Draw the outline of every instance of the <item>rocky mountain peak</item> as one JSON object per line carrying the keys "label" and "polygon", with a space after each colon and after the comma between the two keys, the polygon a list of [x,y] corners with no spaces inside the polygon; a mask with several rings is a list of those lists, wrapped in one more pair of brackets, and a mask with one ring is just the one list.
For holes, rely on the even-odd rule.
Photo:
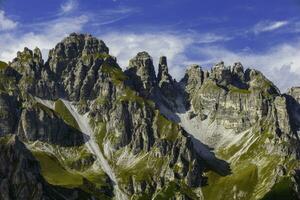
{"label": "rocky mountain peak", "polygon": [[235,65],[232,66],[232,72],[235,73],[244,73],[244,68],[241,62],[237,62],[233,64]]}
{"label": "rocky mountain peak", "polygon": [[224,70],[226,67],[224,61],[221,61],[217,63],[212,67],[212,70]]}
{"label": "rocky mountain peak", "polygon": [[168,57],[163,56],[161,57],[160,57],[158,69],[158,74],[157,78],[159,86],[161,87],[164,82],[169,83],[171,83],[173,81],[171,76],[168,71],[167,58]]}
{"label": "rocky mountain peak", "polygon": [[44,63],[42,56],[41,50],[37,47],[33,50],[33,55],[34,59],[40,63]]}
{"label": "rocky mountain peak", "polygon": [[32,57],[33,59],[33,51],[26,47],[22,50],[24,51],[19,51],[17,52],[17,56],[14,60],[13,58],[13,62],[20,61],[24,61],[22,62],[30,60]]}
{"label": "rocky mountain peak", "polygon": [[234,63],[234,64],[231,69],[233,74],[237,76],[240,80],[244,80],[244,69],[243,65],[239,62],[238,62]]}
{"label": "rocky mountain peak", "polygon": [[212,77],[216,80],[218,84],[226,86],[227,85],[231,83],[232,79],[232,74],[230,68],[230,67],[225,66],[224,62],[222,61],[213,66],[211,73]]}
{"label": "rocky mountain peak", "polygon": [[56,53],[59,56],[70,58],[78,57],[79,55],[84,54],[104,53],[109,54],[109,50],[108,48],[103,41],[98,39],[94,37],[89,34],[82,34],[72,33],[67,37],[60,42],[56,46],[50,54],[52,55]]}
{"label": "rocky mountain peak", "polygon": [[204,80],[204,76],[205,74],[201,67],[198,65],[192,65],[188,67],[185,73],[184,77],[181,81],[182,84],[185,85],[186,89],[188,93],[192,90],[195,89],[196,86],[201,86]]}
{"label": "rocky mountain peak", "polygon": [[88,60],[89,57],[103,57],[109,54],[109,50],[103,41],[96,38],[88,34],[80,34],[72,33],[67,37],[57,44],[54,49],[50,50],[49,55],[48,62],[52,71],[59,74],[68,66],[66,65],[71,65],[75,66],[76,62],[82,58],[82,60]]}
{"label": "rocky mountain peak", "polygon": [[[231,66],[225,66],[224,62],[217,63],[210,71],[204,70],[198,65],[190,65],[179,84],[170,76],[166,56],[160,57],[157,78],[151,56],[146,52],[141,52],[131,59],[125,72],[119,67],[115,58],[109,55],[109,51],[104,42],[89,35],[73,33],[51,50],[47,63],[43,63],[41,51],[37,48],[33,50],[26,48],[11,63],[0,68],[0,163],[5,163],[0,166],[0,199],[46,199],[41,197],[42,193],[50,191],[49,197],[53,199],[62,199],[52,196],[62,194],[68,199],[131,199],[136,197],[142,199],[235,199],[260,199],[273,190],[273,186],[290,177],[290,172],[297,167],[295,158],[299,158],[300,108],[300,87],[291,88],[288,94],[281,95],[273,83],[257,70],[244,68],[241,63],[235,63]],[[263,191],[259,195],[253,191]],[[18,135],[10,139],[11,134]],[[65,187],[73,186],[70,190]],[[283,172],[286,176],[282,180]]]}
{"label": "rocky mountain peak", "polygon": [[142,70],[147,74],[149,74],[150,78],[154,78],[152,77],[153,73],[155,78],[155,76],[154,69],[152,57],[146,52],[138,52],[136,56],[129,61],[129,68],[137,68],[138,70]]}
{"label": "rocky mountain peak", "polygon": [[296,101],[300,103],[300,87],[293,87],[289,89],[287,93],[289,95],[293,97]]}
{"label": "rocky mountain peak", "polygon": [[131,77],[133,82],[134,82],[135,87],[141,92],[145,94],[148,93],[156,86],[157,82],[155,71],[152,58],[151,57],[147,52],[139,52],[136,56],[129,61],[129,65],[125,73],[130,77]]}
{"label": "rocky mountain peak", "polygon": [[26,47],[25,47],[23,51],[21,52],[17,52],[17,56],[9,65],[21,74],[25,75],[23,76],[28,76],[35,77],[39,75],[44,61],[43,62],[41,51],[37,48],[33,51]]}

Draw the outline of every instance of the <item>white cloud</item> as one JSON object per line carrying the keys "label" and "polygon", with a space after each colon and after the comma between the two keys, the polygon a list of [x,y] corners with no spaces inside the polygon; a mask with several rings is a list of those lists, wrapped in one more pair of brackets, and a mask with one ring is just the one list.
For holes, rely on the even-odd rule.
{"label": "white cloud", "polygon": [[[186,34],[178,33],[156,32],[137,34],[130,32],[111,32],[106,34],[104,33],[98,35],[99,38],[104,40],[110,49],[112,55],[116,56],[120,64],[123,68],[127,67],[129,59],[134,57],[139,51],[147,51],[153,57],[155,66],[157,66],[158,58],[163,55],[168,57],[168,61],[170,72],[174,78],[179,79],[183,77],[186,66],[193,63],[207,65],[223,60],[229,64],[240,60],[246,67],[252,67],[260,70],[283,90],[293,85],[300,85],[300,53],[300,42],[283,44],[270,48],[270,50],[260,54],[256,54],[242,51],[238,53],[227,49],[221,46],[216,46],[217,42],[229,40],[233,38],[209,33],[204,34],[194,33],[190,33]],[[98,21],[90,20],[96,18],[95,15],[67,16],[61,15],[57,19],[36,24],[25,25],[32,31],[25,33],[22,29],[18,30],[9,31],[16,27],[17,23],[6,18],[4,12],[0,10],[0,31],[4,26],[7,31],[0,33],[0,60],[10,61],[16,56],[16,52],[23,49],[25,46],[31,48],[38,47],[42,50],[44,58],[47,58],[48,51],[66,36],[72,32],[80,32],[84,30],[84,26],[89,22],[93,26],[100,27],[104,24],[112,23],[125,17],[129,14],[138,10],[127,8],[122,8],[119,10],[112,12],[105,10],[99,13],[102,17],[97,17]],[[283,21],[277,22],[269,22],[259,29],[261,31],[272,31],[284,26],[289,22]],[[66,12],[70,12],[74,7],[66,4],[64,10]],[[193,59],[189,56],[193,53]],[[67,1],[71,3],[76,1]]]}
{"label": "white cloud", "polygon": [[146,51],[153,57],[155,66],[157,66],[157,62],[160,56],[167,56],[169,64],[172,68],[170,70],[172,74],[178,77],[182,72],[182,67],[179,65],[186,47],[193,42],[191,39],[180,36],[176,36],[174,35],[161,33],[155,34],[144,34],[122,33],[111,33],[98,37],[104,40],[109,47],[112,55],[116,56],[120,65],[125,69],[128,65],[129,59],[133,58],[137,53],[142,51]]}
{"label": "white cloud", "polygon": [[61,11],[63,14],[68,13],[76,9],[78,5],[77,1],[75,0],[68,0],[62,4],[61,5]]}
{"label": "white cloud", "polygon": [[204,48],[198,48],[198,53],[208,59],[196,61],[199,63],[210,66],[213,63],[223,60],[226,64],[230,65],[238,61],[242,62],[244,66],[260,70],[284,92],[289,88],[293,86],[300,86],[300,78],[299,80],[300,72],[300,41],[295,43],[289,44],[282,44],[271,48],[267,51],[259,54],[244,52],[237,53],[224,48],[219,46],[208,47]]}
{"label": "white cloud", "polygon": [[17,24],[18,23],[10,19],[5,16],[5,12],[1,10],[0,11],[0,31],[12,30],[12,29],[16,28]]}
{"label": "white cloud", "polygon": [[142,51],[146,51],[152,56],[154,61],[154,64],[157,68],[159,56],[167,56],[170,72],[174,78],[179,79],[183,76],[185,69],[185,65],[188,59],[185,55],[188,51],[189,46],[193,44],[202,44],[215,43],[213,42],[228,40],[229,38],[220,36],[213,34],[189,34],[157,33],[153,33],[139,34],[119,32],[116,32],[102,35],[98,37],[104,40],[104,41],[110,49],[111,54],[117,57],[118,61],[122,68],[126,68],[128,65],[129,59],[133,58],[137,53]]}
{"label": "white cloud", "polygon": [[17,51],[21,50],[25,47],[32,49],[38,46],[42,51],[44,59],[48,56],[48,51],[52,48],[67,35],[72,32],[78,32],[82,31],[83,26],[88,22],[88,16],[82,15],[83,16],[68,18],[62,18],[39,25],[39,28],[43,31],[39,32],[34,32],[22,33],[21,35],[17,34],[9,33],[0,34],[0,60],[11,61],[16,55]]}
{"label": "white cloud", "polygon": [[[216,46],[216,42],[229,40],[230,38],[212,34],[195,34],[165,33],[161,32],[153,33],[137,34],[125,32],[113,32],[105,34],[98,35],[98,38],[103,39],[110,49],[111,54],[117,57],[119,63],[123,68],[127,67],[129,59],[134,57],[139,51],[147,51],[153,57],[155,66],[157,66],[158,58],[163,55],[168,57],[168,62],[171,75],[178,80],[183,77],[186,66],[193,64],[200,64],[206,66],[211,66],[212,64],[223,60],[229,65],[237,61],[241,61],[245,67],[249,67],[259,69],[279,87],[283,91],[292,86],[296,85],[300,85],[300,52],[300,42],[283,44],[270,48],[270,50],[259,54],[252,53],[248,51],[235,52],[227,49],[221,46]],[[56,43],[60,41],[71,32],[80,32],[89,21],[89,17],[84,15],[77,17],[65,17],[39,24],[36,29],[43,31],[38,32],[33,29],[33,31],[19,35],[12,32],[5,32],[0,35],[0,60],[9,61],[15,57],[18,50],[22,50],[25,46],[31,48],[38,46],[42,51],[46,59],[49,49],[54,47]],[[189,57],[191,52],[194,54],[194,60]]]}
{"label": "white cloud", "polygon": [[289,22],[287,21],[264,21],[260,22],[254,26],[254,30],[253,30],[255,34],[258,34],[264,32],[268,32],[276,30],[281,28],[289,24]]}
{"label": "white cloud", "polygon": [[173,60],[176,55],[184,52],[186,46],[192,42],[192,40],[188,38],[185,38],[168,34],[161,33],[155,34],[145,34],[123,33],[118,33],[111,33],[104,35],[98,37],[103,39],[110,48],[111,54],[115,55],[118,58],[118,62],[124,67],[128,65],[128,60],[136,55],[139,51],[146,51],[155,59],[160,56],[164,55],[168,56],[169,60]]}
{"label": "white cloud", "polygon": [[[62,12],[70,12],[77,7],[78,2],[75,0],[70,0],[65,2],[61,7],[62,11],[58,14],[54,20],[47,20],[40,22],[36,23],[24,24],[17,29],[13,31],[4,32],[0,33],[0,60],[3,60],[7,62],[12,60],[16,55],[17,51],[22,50],[25,46],[32,49],[32,48],[39,47],[42,51],[44,59],[47,59],[48,55],[48,51],[56,45],[60,41],[69,34],[73,32],[80,32],[84,31],[84,27],[89,21],[89,26],[94,28],[113,23],[124,18],[125,17],[134,12],[137,12],[138,10],[134,8],[124,7],[119,7],[118,9],[110,10],[106,9],[102,10],[98,13],[93,13],[83,12],[86,13],[79,16],[72,15],[71,17]],[[0,11],[0,20],[1,18],[1,14],[4,15],[4,11],[2,14]],[[24,27],[26,27],[26,29],[31,31],[25,31]]]}
{"label": "white cloud", "polygon": [[[191,64],[197,64],[210,67],[214,64],[222,60],[228,65],[241,61],[245,68],[252,68],[260,70],[284,92],[289,88],[296,85],[300,86],[300,42],[282,44],[277,46],[270,47],[269,50],[258,54],[247,51],[234,52],[221,46],[217,46],[214,42],[228,40],[228,38],[220,36],[208,34],[191,35],[160,33],[137,34],[117,32],[98,36],[105,41],[110,50],[111,54],[118,58],[118,62],[122,68],[127,68],[129,59],[133,58],[139,51],[147,51],[153,58],[156,67],[160,56],[164,55],[168,57],[168,63],[171,75],[178,80],[182,78],[187,66]],[[196,55],[194,60],[188,57],[191,52]]]}

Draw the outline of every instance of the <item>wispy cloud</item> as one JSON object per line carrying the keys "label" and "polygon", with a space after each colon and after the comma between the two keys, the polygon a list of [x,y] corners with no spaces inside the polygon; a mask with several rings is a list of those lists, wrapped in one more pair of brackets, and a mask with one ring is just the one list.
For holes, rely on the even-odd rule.
{"label": "wispy cloud", "polygon": [[[73,32],[84,32],[84,27],[87,26],[94,29],[101,27],[105,25],[114,23],[117,21],[121,20],[132,13],[138,11],[136,9],[125,7],[119,7],[113,10],[104,9],[98,12],[100,13],[92,13],[81,11],[80,14],[71,12],[72,10],[76,9],[78,2],[74,0],[69,0],[64,3],[61,8],[62,10],[56,15],[54,19],[44,20],[36,23],[20,24],[17,29],[11,31],[12,27],[8,30],[8,25],[4,25],[8,31],[0,33],[0,60],[11,61],[16,55],[17,51],[22,50],[25,46],[29,48],[39,47],[42,51],[44,58],[47,58],[49,50],[54,47],[56,43],[60,41],[64,37]],[[2,14],[4,17],[4,12],[0,14],[0,21]],[[1,21],[0,26],[1,28]]]}
{"label": "wispy cloud", "polygon": [[157,32],[144,33],[142,34],[137,34],[133,32],[113,32],[111,33],[98,35],[98,37],[102,39],[106,42],[110,49],[111,54],[117,57],[119,64],[125,69],[128,65],[128,61],[135,56],[138,52],[143,51],[147,51],[153,58],[156,67],[160,56],[167,56],[170,68],[170,72],[174,77],[178,79],[182,77],[185,69],[185,65],[188,59],[186,54],[189,52],[188,48],[192,45],[210,44],[214,43],[218,41],[225,41],[230,39],[229,37],[216,35],[217,34],[209,33],[200,34],[194,33],[185,34],[179,33]]}
{"label": "wispy cloud", "polygon": [[78,5],[78,2],[75,0],[68,0],[62,4],[61,5],[61,10],[62,14],[65,14],[70,12],[76,9]]}
{"label": "wispy cloud", "polygon": [[49,21],[39,26],[41,31],[38,32],[36,31],[24,33],[23,32],[19,33],[8,33],[0,34],[0,60],[10,61],[16,56],[16,52],[23,49],[25,47],[32,48],[39,47],[42,51],[44,58],[47,57],[49,49],[53,48],[57,42],[59,42],[62,38],[66,36],[72,32],[81,32],[84,26],[89,20],[87,16],[82,15],[77,17],[61,18],[58,20]]}
{"label": "wispy cloud", "polygon": [[[227,36],[209,34],[211,33],[201,34],[164,33],[160,32],[156,32],[144,34],[140,34],[116,32],[97,36],[106,42],[110,49],[111,54],[117,57],[120,65],[124,68],[127,68],[129,59],[135,56],[138,51],[148,51],[153,58],[156,67],[160,56],[164,55],[168,57],[170,72],[174,78],[179,79],[183,77],[186,67],[191,64],[198,64],[206,67],[210,67],[221,60],[230,65],[238,61],[243,63],[245,67],[257,69],[261,71],[284,92],[289,88],[296,85],[300,85],[300,38],[297,42],[285,43],[270,47],[267,51],[258,54],[250,51],[236,51],[228,49],[217,42],[230,40]],[[197,55],[191,59],[191,54]]]}
{"label": "wispy cloud", "polygon": [[163,55],[167,56],[171,65],[173,65],[176,59],[176,56],[183,53],[186,47],[194,41],[189,38],[179,35],[175,35],[164,33],[151,33],[141,34],[129,33],[115,32],[98,36],[103,39],[107,44],[110,48],[111,54],[117,57],[120,65],[124,68],[128,67],[128,62],[130,58],[134,57],[138,52],[142,51],[146,51],[157,61],[159,57]]}
{"label": "wispy cloud", "polygon": [[101,26],[111,24],[117,22],[126,18],[130,16],[135,13],[139,12],[140,11],[139,8],[131,7],[124,7],[120,6],[122,7],[117,7],[114,9],[108,9],[102,10],[97,13],[85,13],[90,16],[91,20],[91,25],[94,26]]}
{"label": "wispy cloud", "polygon": [[[198,33],[187,29],[186,33],[180,32],[157,31],[155,28],[149,30],[144,27],[138,28],[144,32],[140,33],[133,29],[128,29],[128,32],[123,32],[119,30],[112,30],[108,33],[102,31],[110,28],[105,25],[114,23],[125,18],[134,13],[139,12],[139,8],[121,7],[112,10],[110,9],[102,10],[97,13],[91,13],[83,11],[79,13],[71,12],[78,6],[78,2],[74,0],[68,0],[61,6],[60,15],[56,15],[54,19],[46,20],[33,24],[20,24],[8,18],[3,11],[0,10],[0,60],[9,61],[15,57],[18,50],[22,50],[25,46],[32,48],[37,46],[41,48],[45,59],[49,50],[64,37],[72,32],[81,32],[92,28],[99,38],[104,40],[110,49],[111,54],[117,57],[120,64],[124,69],[128,64],[129,59],[135,56],[137,52],[144,51],[148,51],[153,57],[156,67],[159,57],[163,55],[167,56],[171,74],[175,78],[179,79],[183,76],[186,66],[193,63],[208,66],[221,60],[229,64],[238,61],[244,62],[245,66],[257,68],[263,72],[283,90],[293,85],[300,85],[300,51],[300,42],[282,44],[270,47],[270,50],[257,54],[249,52],[237,52],[228,49],[222,46],[226,41],[233,40],[236,36],[232,34]],[[282,21],[264,21],[255,25],[253,32],[257,34],[276,30],[285,26],[290,27],[294,22]],[[97,29],[101,31],[97,33]]]}
{"label": "wispy cloud", "polygon": [[270,49],[264,52],[258,54],[249,52],[235,52],[231,50],[225,48],[221,46],[208,46],[204,48],[198,48],[193,50],[204,58],[193,62],[209,66],[222,60],[227,64],[230,65],[238,61],[242,62],[244,66],[260,70],[281,89],[281,91],[285,92],[287,88],[294,86],[300,86],[300,51],[299,53],[300,45],[300,40],[293,43],[285,43],[270,47]]}
{"label": "wispy cloud", "polygon": [[269,32],[274,31],[283,27],[289,24],[289,22],[287,21],[263,21],[261,22],[260,22],[255,25],[253,30],[255,34],[257,34],[265,32]]}
{"label": "wispy cloud", "polygon": [[16,28],[18,23],[12,20],[7,17],[6,16],[4,11],[2,10],[0,10],[0,31],[4,31],[11,30],[15,28]]}

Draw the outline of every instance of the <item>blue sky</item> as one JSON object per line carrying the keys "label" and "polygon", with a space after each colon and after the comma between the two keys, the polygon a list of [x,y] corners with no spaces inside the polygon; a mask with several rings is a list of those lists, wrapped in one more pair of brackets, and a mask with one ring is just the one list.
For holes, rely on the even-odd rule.
{"label": "blue sky", "polygon": [[121,66],[125,69],[129,60],[138,52],[144,50],[150,52],[156,64],[160,55],[167,55],[171,74],[178,79],[182,77],[187,66],[191,64],[198,64],[206,68],[222,60],[228,65],[232,65],[235,61],[241,61],[245,67],[255,68],[260,70],[277,85],[283,92],[291,86],[300,85],[300,19],[300,0],[201,0],[90,0],[86,1],[80,0],[28,0],[24,1],[10,0],[0,0],[0,60],[10,61],[15,56],[17,51],[22,49],[26,46],[30,48],[41,47],[45,60],[50,49],[65,36],[72,32],[90,33],[103,40],[109,46],[111,54],[116,56]]}

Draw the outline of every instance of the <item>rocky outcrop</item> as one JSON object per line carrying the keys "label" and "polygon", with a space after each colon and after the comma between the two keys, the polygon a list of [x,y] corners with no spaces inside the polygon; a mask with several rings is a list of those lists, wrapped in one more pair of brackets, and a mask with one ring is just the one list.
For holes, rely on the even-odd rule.
{"label": "rocky outcrop", "polygon": [[129,61],[129,65],[125,72],[126,75],[132,80],[134,88],[138,91],[144,96],[149,96],[152,91],[153,91],[157,84],[157,81],[154,68],[152,59],[148,53],[146,52],[139,52],[134,58]]}
{"label": "rocky outcrop", "polygon": [[49,58],[45,64],[43,60],[40,51],[37,47],[33,52],[26,47],[23,52],[18,52],[17,58],[15,58],[9,66],[15,70],[20,74],[21,78],[18,84],[21,89],[35,96],[46,99],[50,98],[54,100],[63,97],[74,101],[85,100],[95,98],[98,94],[99,85],[96,82],[99,76],[100,66],[109,64],[117,66],[115,58],[108,55],[109,51],[104,42],[95,38],[90,35],[78,34],[73,33],[68,37],[58,44],[49,53]]}
{"label": "rocky outcrop", "polygon": [[19,102],[17,102],[16,98],[15,98],[4,93],[1,93],[0,96],[0,122],[1,120],[0,127],[0,136],[5,136],[3,135],[11,134],[15,133],[15,130],[17,126],[18,117],[18,113],[19,111],[18,106],[17,106]]}
{"label": "rocky outcrop", "polygon": [[201,86],[204,80],[204,73],[205,73],[199,65],[192,65],[187,68],[187,69],[183,79],[180,81],[186,86],[190,86],[191,89],[186,89],[188,90],[195,89],[196,86],[199,85]]}
{"label": "rocky outcrop", "polygon": [[175,109],[177,104],[173,103],[177,101],[175,100],[181,96],[181,92],[179,84],[172,77],[169,73],[168,65],[167,63],[167,59],[165,56],[161,56],[159,61],[158,70],[157,82],[158,84],[157,90],[154,92],[156,93],[152,99],[156,102],[160,102],[167,106],[167,107],[175,112],[174,107]]}
{"label": "rocky outcrop", "polygon": [[291,96],[299,103],[300,103],[300,87],[293,87],[289,89],[287,93],[287,94]]}
{"label": "rocky outcrop", "polygon": [[13,136],[11,137],[8,136],[0,138],[0,148],[1,152],[0,157],[1,164],[0,169],[0,198],[8,200],[19,199],[82,199],[87,199],[91,198],[89,195],[77,189],[66,189],[50,185],[43,178],[40,173],[40,169],[38,161],[34,158],[30,151],[26,149],[25,145],[19,140],[17,136]]}
{"label": "rocky outcrop", "polygon": [[173,82],[171,75],[169,74],[167,62],[167,58],[165,56],[161,56],[163,57],[160,57],[158,68],[158,72],[157,81],[160,88],[165,87],[162,85],[167,84],[172,84]]}
{"label": "rocky outcrop", "polygon": [[221,62],[212,68],[211,72],[207,73],[201,70],[201,68],[197,66],[193,66],[188,69],[185,76],[182,80],[181,83],[184,87],[187,94],[189,93],[190,103],[196,113],[202,116],[210,116],[211,120],[215,120],[223,125],[227,128],[234,128],[238,132],[251,126],[264,116],[267,116],[268,112],[270,111],[272,102],[279,93],[276,87],[259,72],[255,70],[248,69],[244,72],[242,65],[239,63],[235,63],[233,67],[226,67],[223,62]]}
{"label": "rocky outcrop", "polygon": [[96,81],[99,75],[99,69],[102,64],[104,64],[104,60],[109,60],[106,62],[113,62],[116,66],[115,60],[108,55],[109,51],[104,42],[95,38],[90,35],[76,34],[72,34],[61,42],[53,49],[49,53],[49,58],[46,64],[55,75],[56,80],[61,83],[62,87],[63,93],[68,99],[77,101],[80,100],[86,100],[90,98],[94,98],[97,94]]}
{"label": "rocky outcrop", "polygon": [[18,52],[17,57],[9,64],[9,68],[13,68],[18,74],[19,77],[17,81],[17,84],[23,93],[30,93],[35,95],[39,97],[45,97],[50,96],[54,98],[57,96],[57,91],[59,87],[57,84],[53,75],[48,67],[44,65],[44,62],[40,50],[37,48],[33,51],[25,47],[23,52]]}
{"label": "rocky outcrop", "polygon": [[84,134],[75,128],[69,125],[56,113],[50,109],[39,103],[35,104],[27,108],[22,110],[19,121],[17,133],[23,141],[39,141],[46,142],[50,144],[58,145],[63,146],[77,146],[81,145],[85,142],[84,139]]}
{"label": "rocky outcrop", "polygon": [[[206,180],[202,173],[208,168],[205,162],[195,150],[191,140],[186,132],[178,125],[168,120],[155,108],[154,97],[159,94],[163,93],[166,99],[172,96],[174,97],[176,84],[169,75],[166,58],[162,56],[159,67],[159,78],[156,77],[152,59],[148,53],[144,52],[138,53],[136,57],[131,60],[128,68],[124,73],[117,64],[115,58],[109,55],[108,49],[103,42],[88,35],[72,34],[50,51],[48,59],[46,63],[42,60],[40,51],[36,49],[32,51],[26,48],[7,67],[4,72],[4,76],[11,77],[14,85],[13,90],[20,105],[14,111],[11,104],[4,97],[3,110],[16,113],[16,121],[12,122],[12,116],[4,115],[3,131],[5,135],[13,130],[25,142],[29,144],[35,143],[54,146],[46,151],[56,157],[59,164],[65,164],[68,159],[64,154],[65,148],[77,149],[90,139],[97,140],[97,144],[107,159],[109,163],[113,161],[128,162],[131,158],[124,159],[122,152],[127,152],[138,160],[147,155],[147,160],[130,166],[123,164],[114,166],[118,173],[117,179],[121,180],[120,186],[124,193],[130,196],[145,192],[149,195],[153,194],[160,188],[167,187],[174,179],[178,187],[188,186],[196,188],[205,184]],[[95,133],[90,138],[83,134],[78,124],[71,112],[73,108],[67,112],[60,98],[66,99],[73,102],[79,112],[86,115],[90,121]],[[152,175],[138,178],[136,177],[140,172],[133,171],[125,173],[131,176],[123,175],[123,171],[136,168],[141,164],[145,164],[150,167],[140,169],[147,173],[150,169]],[[75,163],[82,163],[90,159],[90,155],[66,164],[66,170]],[[71,170],[79,170],[98,164],[92,162],[86,167],[77,166]],[[155,162],[157,169],[152,171],[151,162]],[[15,97],[12,92],[7,98]],[[168,175],[164,176],[161,171],[165,171]],[[46,147],[39,147],[40,152]],[[112,186],[112,179],[107,184]],[[161,157],[168,157],[162,161]],[[87,121],[79,123],[90,123]],[[15,122],[15,127],[11,125]]]}
{"label": "rocky outcrop", "polygon": [[[273,162],[265,167],[268,158],[260,156],[270,154],[280,160],[288,160],[284,171],[295,166],[294,161],[290,160],[299,157],[299,142],[298,133],[300,121],[298,95],[296,87],[287,94],[282,95],[273,83],[257,70],[245,69],[240,62],[230,66],[225,66],[224,62],[218,63],[209,70],[203,70],[199,65],[191,65],[180,82],[176,82],[169,73],[167,57],[161,57],[158,66],[158,75],[156,76],[151,56],[146,52],[140,52],[130,61],[127,69],[123,72],[103,41],[88,35],[73,33],[58,44],[50,51],[48,60],[44,62],[39,49],[30,50],[26,48],[10,63],[0,69],[0,106],[1,112],[0,137],[4,138],[9,134],[16,134],[15,139],[10,141],[3,139],[3,149],[0,153],[0,159],[7,160],[7,166],[12,166],[10,157],[20,161],[25,171],[18,167],[18,174],[14,175],[21,185],[28,179],[28,186],[16,193],[25,198],[35,190],[36,199],[43,199],[44,191],[52,191],[52,186],[45,181],[40,174],[40,169],[22,142],[32,149],[44,153],[40,162],[49,162],[43,158],[50,157],[57,169],[72,181],[84,180],[78,183],[86,192],[99,198],[104,194],[108,199],[112,196],[128,198],[140,198],[189,199],[203,199],[200,189],[209,183],[206,176],[213,171],[224,177],[230,173],[229,164],[217,158],[208,146],[202,143],[194,134],[210,135],[212,140],[217,140],[218,135],[222,135],[226,146],[216,149],[224,159],[230,158],[234,165],[246,162],[247,169],[242,168],[242,179],[234,174],[228,178],[228,183],[242,181],[249,172],[249,180],[264,177],[263,183],[270,181],[265,175],[258,176],[267,169],[273,177],[272,184],[276,182],[276,178],[281,176]],[[4,179],[0,186],[1,195],[11,195],[9,187],[15,184],[15,179],[3,175]],[[76,188],[71,190],[55,187],[55,190],[78,199],[81,194],[87,195]],[[3,166],[2,173],[13,173],[14,167],[7,168]],[[246,153],[252,154],[257,151],[261,151],[252,161]],[[218,181],[217,186],[223,184],[222,178],[214,176],[213,180]],[[254,164],[260,159],[264,169]],[[58,179],[50,173],[50,180]],[[233,197],[231,187],[228,196]],[[234,168],[233,173],[237,173],[240,169]],[[28,176],[29,171],[35,176]]]}

